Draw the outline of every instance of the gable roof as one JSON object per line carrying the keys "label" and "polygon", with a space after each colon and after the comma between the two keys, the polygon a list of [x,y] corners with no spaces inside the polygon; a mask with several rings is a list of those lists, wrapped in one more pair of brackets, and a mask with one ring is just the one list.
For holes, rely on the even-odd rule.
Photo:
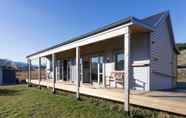
{"label": "gable roof", "polygon": [[177,49],[174,36],[172,26],[171,20],[170,16],[169,11],[166,11],[159,13],[145,18],[143,19],[142,20],[143,23],[151,26],[152,27],[156,28],[159,24],[160,22],[167,19],[168,27],[169,32],[171,37],[171,43],[175,52],[178,54],[179,54],[179,50]]}
{"label": "gable roof", "polygon": [[159,21],[160,21],[162,17],[163,17],[168,13],[166,12],[163,12],[156,14],[142,19],[141,21],[145,24],[150,25],[148,26],[156,27],[156,26],[158,22]]}
{"label": "gable roof", "polygon": [[116,27],[119,26],[132,22],[134,24],[140,25],[141,26],[145,28],[151,30],[149,31],[153,31],[155,27],[155,23],[161,19],[161,17],[162,17],[166,14],[168,13],[166,12],[163,12],[159,13],[155,15],[149,17],[143,18],[145,19],[140,19],[130,16],[126,18],[120,20],[112,23],[110,24],[97,29],[91,32],[89,32],[79,36],[66,41],[53,46],[37,52],[35,53],[33,53],[27,56],[27,58],[34,55],[47,51],[51,49],[52,49],[68,44],[78,40],[81,40],[82,39],[102,32]]}
{"label": "gable roof", "polygon": [[174,34],[173,32],[171,19],[169,14],[168,13],[167,20],[168,26],[169,28],[168,29],[170,33],[171,38],[171,42],[174,50],[177,54],[181,54],[180,53],[176,45]]}

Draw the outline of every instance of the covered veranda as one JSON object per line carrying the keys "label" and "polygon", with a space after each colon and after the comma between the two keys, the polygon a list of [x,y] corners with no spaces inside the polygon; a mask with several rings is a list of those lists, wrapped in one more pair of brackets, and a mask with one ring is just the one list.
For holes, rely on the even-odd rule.
{"label": "covered veranda", "polygon": [[[99,53],[103,52],[108,49],[115,50],[119,50],[123,53],[123,57],[125,61],[122,63],[123,65],[124,70],[123,87],[119,89],[115,89],[119,90],[123,97],[122,96],[124,102],[125,99],[125,110],[128,111],[129,94],[129,81],[131,77],[131,66],[132,68],[130,53],[131,55],[131,40],[133,35],[131,34],[146,33],[147,33],[153,30],[147,26],[137,23],[134,24],[130,22],[129,23],[119,26],[115,25],[118,27],[109,28],[106,30],[101,30],[96,33],[88,34],[85,36],[81,36],[78,38],[72,41],[65,43],[60,46],[56,46],[45,50],[40,52],[35,53],[31,55],[27,56],[28,60],[29,68],[28,79],[28,83],[32,83],[34,82],[32,73],[34,73],[35,72],[32,66],[32,60],[36,59],[37,61],[38,59],[38,67],[34,66],[35,69],[38,70],[38,74],[35,78],[39,77],[38,78],[38,83],[40,86],[42,82],[47,82],[53,89],[53,93],[57,87],[65,87],[62,85],[67,85],[65,84],[60,84],[59,80],[57,80],[58,77],[56,65],[57,65],[57,61],[56,60],[61,58],[64,59],[67,57],[74,57],[75,62],[74,69],[74,85],[76,85],[69,89],[71,89],[75,91],[77,99],[79,99],[80,95],[80,91],[82,90],[82,86],[79,84],[84,82],[80,80],[84,80],[88,78],[85,78],[81,79],[82,75],[81,70],[81,56],[87,55],[93,53],[90,51],[94,51],[97,55],[98,51]],[[105,87],[106,82],[104,77],[106,76],[104,75],[100,76],[96,76],[98,77],[96,81],[97,81],[98,85],[101,84]],[[42,65],[42,58],[49,59],[51,63],[49,69],[46,69],[46,67]],[[49,74],[45,75],[42,69],[45,70],[49,71]],[[149,61],[146,62],[141,64],[143,65],[147,63],[149,63]],[[98,90],[99,89],[95,89],[95,97],[96,95],[96,90]],[[94,44],[97,44],[96,47],[94,47]],[[44,79],[45,81],[42,80],[44,74]],[[119,96],[111,95],[116,97],[117,98]],[[114,47],[108,47],[112,45]],[[120,41],[115,41],[118,39]],[[82,40],[77,40],[77,39],[81,39]],[[109,42],[108,44],[105,42]],[[52,78],[51,80],[48,78]],[[89,80],[92,81],[93,79]],[[86,89],[88,89],[87,86]],[[93,90],[93,88],[90,89]],[[104,45],[101,44],[103,43]],[[104,74],[106,73],[101,73]],[[87,94],[89,93],[88,91]]]}
{"label": "covered veranda", "polygon": [[[186,97],[185,93],[181,92],[176,92],[168,91],[164,92],[158,91],[151,91],[147,92],[143,91],[136,91],[130,90],[130,86],[134,83],[131,83],[132,79],[133,71],[132,71],[134,67],[140,67],[136,70],[141,70],[145,73],[149,73],[150,67],[150,56],[142,54],[132,52],[132,47],[135,47],[133,41],[135,40],[137,43],[137,47],[141,45],[135,37],[134,39],[134,34],[140,34],[149,33],[154,30],[154,28],[137,19],[133,17],[129,17],[122,20],[98,29],[97,30],[83,35],[66,42],[59,44],[38,52],[32,54],[27,56],[29,66],[28,77],[28,86],[35,84],[41,86],[45,86],[53,89],[53,93],[57,89],[73,92],[76,94],[76,98],[79,99],[81,94],[110,100],[119,102],[124,103],[125,112],[129,110],[129,103],[132,104],[141,106],[170,112],[185,115],[186,111],[185,112],[186,107],[184,103],[186,102],[184,98]],[[123,82],[123,87],[119,88],[111,87],[105,87],[106,83],[105,79],[106,73],[97,72],[96,80],[91,78],[96,76],[94,72],[94,76],[90,72],[90,77],[84,77],[84,74],[81,68],[83,61],[81,63],[81,59],[83,56],[85,61],[87,56],[90,62],[91,58],[88,54],[92,54],[91,50],[93,49],[94,53],[99,53],[103,52],[105,54],[105,49],[112,45],[116,42],[109,43],[109,45],[105,45],[107,41],[111,41],[117,37],[120,41],[119,46],[116,45],[117,48],[113,48],[113,50],[121,50],[121,53],[123,53],[123,69],[124,73]],[[73,69],[74,79],[69,79],[72,81],[68,81],[69,77],[68,71],[62,74],[58,74],[59,69],[55,66],[59,64],[57,60],[64,60],[70,57],[75,59],[71,62],[74,63]],[[135,54],[140,63],[136,63],[132,62]],[[147,84],[142,82],[143,83],[138,85],[145,85],[144,89],[150,90]],[[49,60],[50,64],[44,64],[42,60]],[[140,76],[142,80],[144,74],[137,73],[136,76]],[[137,51],[151,53],[147,51],[149,47],[146,47],[146,51],[142,50]],[[104,46],[101,46],[100,42],[104,42]],[[98,87],[93,85],[101,85],[104,87]],[[152,45],[149,40],[148,45],[148,46]],[[90,47],[96,44],[96,47],[92,48]],[[35,59],[37,64],[33,64]],[[142,70],[142,68],[146,68],[146,70]],[[147,35],[148,38],[151,35]],[[138,81],[139,84],[142,81]],[[97,48],[100,46],[102,48]],[[102,76],[97,76],[100,74]],[[96,67],[100,68],[99,66]]]}

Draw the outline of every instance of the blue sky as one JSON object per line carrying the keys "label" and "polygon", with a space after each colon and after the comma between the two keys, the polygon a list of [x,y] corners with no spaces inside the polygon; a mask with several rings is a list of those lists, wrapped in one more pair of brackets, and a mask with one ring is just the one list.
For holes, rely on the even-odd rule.
{"label": "blue sky", "polygon": [[163,11],[170,10],[176,42],[186,42],[186,13],[186,0],[91,0],[93,1],[85,0],[0,0],[0,48],[1,52],[0,54],[0,58],[5,58],[18,61],[25,61],[25,56],[31,53],[53,45],[79,35],[90,31],[118,20],[125,17],[129,16],[133,16],[141,18]]}

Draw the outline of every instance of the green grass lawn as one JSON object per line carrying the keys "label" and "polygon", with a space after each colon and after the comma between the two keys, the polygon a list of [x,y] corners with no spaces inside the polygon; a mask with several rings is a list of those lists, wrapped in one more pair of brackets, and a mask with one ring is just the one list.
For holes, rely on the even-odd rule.
{"label": "green grass lawn", "polygon": [[116,110],[111,109],[108,104],[100,104],[97,102],[89,100],[85,100],[77,101],[74,96],[70,95],[53,95],[50,90],[44,89],[40,90],[35,87],[27,88],[27,86],[25,85],[19,85],[15,86],[8,86],[0,87],[0,118],[53,118],[121,118],[127,115],[124,112]]}
{"label": "green grass lawn", "polygon": [[[61,92],[56,94],[52,94],[50,89],[42,88],[42,90],[40,90],[36,87],[31,87],[29,88],[25,85],[15,85],[13,86],[4,86],[0,87],[0,118],[128,118],[128,117],[127,113],[123,112],[123,105],[96,99],[84,97],[83,96],[81,100],[76,100],[74,95],[66,93],[67,92]],[[147,117],[145,118],[155,117],[162,117],[162,115],[160,116],[158,112],[156,112],[148,110],[144,110],[140,109],[135,110],[131,113],[132,115],[131,116],[136,118],[140,118]]]}

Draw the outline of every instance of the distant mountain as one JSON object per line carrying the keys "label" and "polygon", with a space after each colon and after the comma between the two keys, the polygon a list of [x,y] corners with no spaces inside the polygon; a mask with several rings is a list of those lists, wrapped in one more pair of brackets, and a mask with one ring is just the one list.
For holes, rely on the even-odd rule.
{"label": "distant mountain", "polygon": [[22,70],[26,70],[28,66],[27,63],[23,62],[14,62],[17,67],[17,69]]}
{"label": "distant mountain", "polygon": [[0,67],[7,68],[11,68],[19,70],[26,70],[27,68],[27,63],[21,62],[16,62],[6,59],[0,59]]}
{"label": "distant mountain", "polygon": [[10,60],[6,59],[0,59],[0,67],[9,68],[16,68],[16,66],[14,62]]}

